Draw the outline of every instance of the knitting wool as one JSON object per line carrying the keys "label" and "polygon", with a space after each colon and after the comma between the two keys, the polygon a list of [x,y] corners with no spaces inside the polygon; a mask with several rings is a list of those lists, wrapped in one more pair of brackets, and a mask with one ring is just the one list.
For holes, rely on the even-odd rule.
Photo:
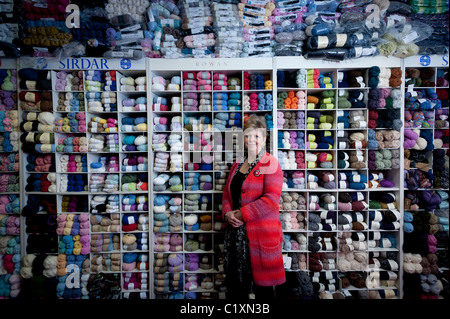
{"label": "knitting wool", "polygon": [[216,29],[217,38],[215,45],[215,55],[218,57],[233,58],[240,57],[244,44],[244,35],[238,11],[238,3],[220,3],[212,2],[211,7],[211,11],[213,18],[213,24]]}
{"label": "knitting wool", "polygon": [[238,5],[238,12],[243,28],[245,41],[242,51],[241,57],[257,56],[266,57],[273,56],[274,34],[274,29],[273,25],[276,23],[281,23],[281,19],[273,17],[273,15],[276,5],[271,1],[266,1],[256,4],[241,1]]}

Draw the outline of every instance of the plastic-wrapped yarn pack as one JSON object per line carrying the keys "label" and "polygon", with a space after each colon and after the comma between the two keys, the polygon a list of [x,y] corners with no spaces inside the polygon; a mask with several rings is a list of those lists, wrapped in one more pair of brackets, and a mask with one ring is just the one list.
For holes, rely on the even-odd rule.
{"label": "plastic-wrapped yarn pack", "polygon": [[181,31],[181,39],[184,41],[179,41],[178,44],[181,49],[185,57],[211,57],[214,52],[216,41],[212,26],[213,20],[211,13],[211,2],[208,0],[191,1],[181,0],[178,3],[182,20]]}
{"label": "plastic-wrapped yarn pack", "polygon": [[275,8],[275,3],[271,0],[256,0],[258,1],[241,0],[241,3],[238,4],[239,16],[243,24],[244,40],[245,40],[241,57],[249,57],[253,56],[268,57],[273,56],[274,34],[273,24],[271,20],[272,13]]}
{"label": "plastic-wrapped yarn pack", "polygon": [[227,1],[214,0],[211,7],[214,20],[213,24],[215,33],[217,37],[216,41],[215,54],[216,57],[227,58],[233,58],[240,57],[243,47],[244,40],[243,35],[242,23],[239,17],[237,4],[238,0],[231,3]]}
{"label": "plastic-wrapped yarn pack", "polygon": [[378,44],[378,49],[380,50],[380,54],[387,56],[391,55],[396,57],[403,58],[417,54],[419,52],[419,48],[415,43],[427,38],[433,33],[433,28],[426,24],[419,22],[406,22],[404,23],[398,23],[387,29],[386,33],[383,36],[383,41]]}
{"label": "plastic-wrapped yarn pack", "polygon": [[419,48],[418,54],[446,54],[449,50],[449,19],[448,12],[449,8],[448,1],[421,1],[413,0],[406,4],[402,4],[402,8],[406,7],[409,11],[408,16],[411,22],[422,22],[433,28],[432,34],[428,37],[415,43]]}
{"label": "plastic-wrapped yarn pack", "polygon": [[[304,52],[305,59],[325,59],[341,61],[345,59],[352,59],[367,56],[374,56],[380,54],[376,45],[385,29],[385,22],[381,19],[373,19],[371,15],[373,10],[378,9],[381,16],[386,6],[385,2],[361,0],[359,1],[316,1],[312,4],[308,5],[308,12],[306,13],[305,22],[307,25],[305,32],[308,37],[305,43]],[[377,6],[367,7],[371,4],[375,4]]]}
{"label": "plastic-wrapped yarn pack", "polygon": [[307,2],[306,0],[291,1],[281,0],[276,2],[276,9],[274,10],[272,20],[274,24],[275,38],[276,43],[274,47],[274,52],[276,56],[301,56],[303,52],[304,39],[306,41],[306,35],[305,33],[306,25],[303,21],[303,13],[308,11],[306,6]]}

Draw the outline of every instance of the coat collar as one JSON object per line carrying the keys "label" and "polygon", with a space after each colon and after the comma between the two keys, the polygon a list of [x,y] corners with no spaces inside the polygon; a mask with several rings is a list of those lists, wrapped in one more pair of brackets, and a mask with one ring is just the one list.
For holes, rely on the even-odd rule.
{"label": "coat collar", "polygon": [[[248,175],[260,161],[262,157],[266,154],[266,150],[264,146],[258,154],[254,162],[250,164],[247,173],[243,174],[245,175],[244,180]],[[235,171],[234,171],[232,176],[231,179],[234,178],[235,174],[239,171],[241,167],[247,158],[247,155],[245,155],[239,160],[239,164],[237,166]],[[254,176],[258,176],[261,174],[256,171],[253,173],[257,175]]]}

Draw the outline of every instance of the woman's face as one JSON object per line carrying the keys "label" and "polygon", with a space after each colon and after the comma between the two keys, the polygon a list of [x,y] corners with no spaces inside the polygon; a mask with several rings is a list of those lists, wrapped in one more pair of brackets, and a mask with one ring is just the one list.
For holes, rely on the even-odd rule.
{"label": "woman's face", "polygon": [[247,129],[244,133],[244,146],[248,153],[254,156],[256,156],[261,150],[264,147],[266,140],[264,133],[264,129],[258,128],[259,129],[254,129],[250,128],[252,129]]}

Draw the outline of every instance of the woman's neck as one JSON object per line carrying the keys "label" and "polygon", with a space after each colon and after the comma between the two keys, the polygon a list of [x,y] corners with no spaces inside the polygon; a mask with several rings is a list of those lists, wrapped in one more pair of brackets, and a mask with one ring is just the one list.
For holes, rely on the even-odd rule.
{"label": "woman's neck", "polygon": [[259,150],[259,151],[255,153],[253,152],[247,152],[247,161],[250,166],[257,158],[260,153],[261,153],[262,149]]}

